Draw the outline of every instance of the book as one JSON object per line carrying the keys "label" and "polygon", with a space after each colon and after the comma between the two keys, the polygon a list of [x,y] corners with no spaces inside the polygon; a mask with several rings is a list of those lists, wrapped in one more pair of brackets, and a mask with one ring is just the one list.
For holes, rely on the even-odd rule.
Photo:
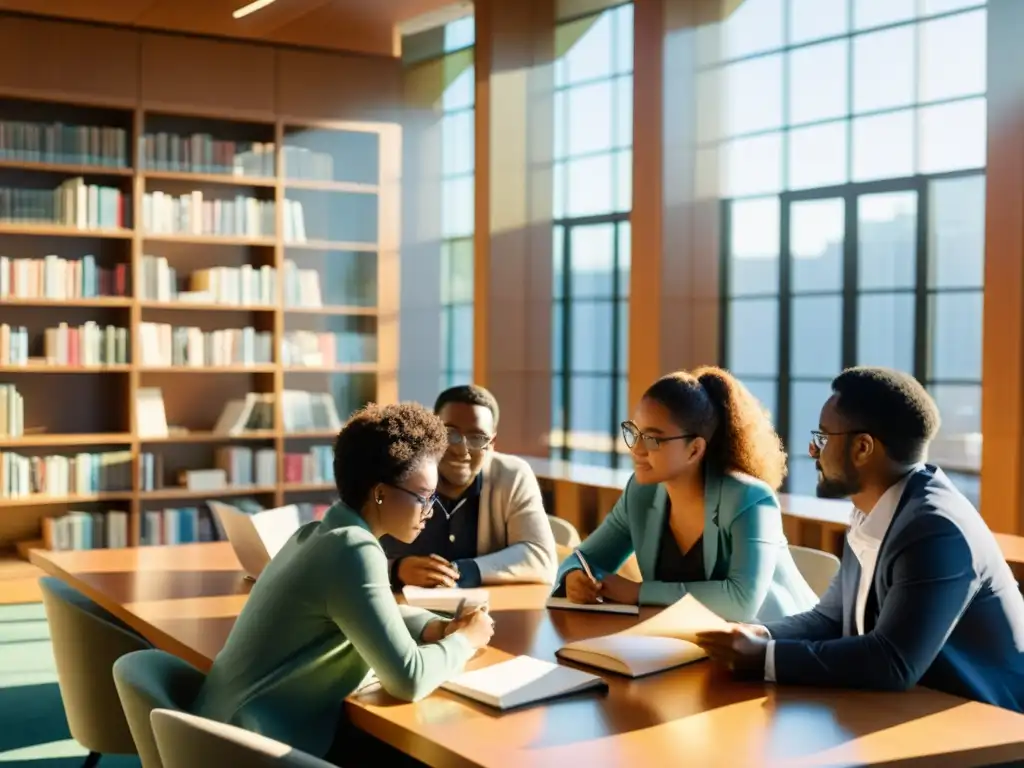
{"label": "book", "polygon": [[519,656],[503,662],[464,673],[443,684],[441,688],[500,710],[507,710],[546,700],[594,689],[607,689],[607,683],[599,677],[579,670],[526,656]]}
{"label": "book", "polygon": [[656,673],[704,659],[708,655],[696,642],[697,634],[704,631],[727,629],[729,624],[690,595],[686,596],[652,617],[618,633],[568,644],[555,653],[558,657],[603,669],[634,678]]}
{"label": "book", "polygon": [[639,615],[639,606],[635,605],[611,602],[593,603],[586,604],[582,603],[575,603],[565,597],[549,597],[545,606],[550,609],[560,609],[635,615]]}
{"label": "book", "polygon": [[420,608],[439,613],[454,614],[462,600],[466,600],[463,611],[468,613],[477,608],[486,607],[489,603],[489,592],[485,589],[437,588],[426,588],[411,586],[404,586],[402,591],[407,605]]}

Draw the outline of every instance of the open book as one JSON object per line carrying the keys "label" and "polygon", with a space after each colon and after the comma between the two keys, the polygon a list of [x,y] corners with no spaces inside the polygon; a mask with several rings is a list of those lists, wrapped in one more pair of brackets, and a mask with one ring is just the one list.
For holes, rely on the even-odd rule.
{"label": "open book", "polygon": [[486,607],[489,602],[489,592],[485,589],[437,588],[426,588],[411,586],[404,586],[402,592],[407,605],[424,609],[438,613],[454,614],[462,600],[466,601],[462,610],[467,613],[480,607]]}
{"label": "open book", "polygon": [[298,508],[293,505],[248,514],[228,504],[210,500],[207,504],[216,517],[225,533],[248,579],[255,580],[270,561],[285,544],[300,526]]}
{"label": "open book", "polygon": [[443,689],[465,696],[488,706],[503,710],[510,709],[591,689],[606,689],[607,685],[600,677],[577,670],[526,656],[519,656],[512,659],[462,674],[443,684]]}
{"label": "open book", "polygon": [[631,677],[638,677],[655,673],[703,659],[708,654],[695,643],[696,635],[703,631],[725,629],[730,625],[690,595],[686,595],[682,599],[650,618],[618,633],[568,644],[555,653],[561,658],[619,673]]}

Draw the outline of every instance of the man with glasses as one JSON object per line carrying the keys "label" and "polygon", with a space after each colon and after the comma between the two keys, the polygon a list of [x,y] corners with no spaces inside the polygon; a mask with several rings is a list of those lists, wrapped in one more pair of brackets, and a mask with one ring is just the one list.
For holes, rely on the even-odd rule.
{"label": "man with glasses", "polygon": [[381,542],[391,562],[391,580],[394,590],[406,585],[425,587],[471,587],[489,584],[524,582],[552,583],[557,565],[554,539],[546,516],[538,483],[529,465],[523,459],[494,451],[500,410],[494,396],[481,386],[465,385],[447,389],[437,397],[434,408],[448,429],[449,448],[440,463],[437,499],[427,510],[424,531],[409,545],[386,536]]}
{"label": "man with glasses", "polygon": [[937,407],[923,387],[908,374],[881,368],[852,368],[832,381],[832,394],[821,410],[819,428],[811,433],[810,456],[817,461],[819,497],[850,498],[855,506],[839,572],[817,606],[813,610],[761,626],[735,625],[728,631],[704,633],[699,639],[711,655],[738,672],[785,684],[902,691],[919,684],[955,695],[1019,711],[1024,710],[1024,601],[995,539],[978,512],[937,467],[925,463],[928,446],[940,427]]}

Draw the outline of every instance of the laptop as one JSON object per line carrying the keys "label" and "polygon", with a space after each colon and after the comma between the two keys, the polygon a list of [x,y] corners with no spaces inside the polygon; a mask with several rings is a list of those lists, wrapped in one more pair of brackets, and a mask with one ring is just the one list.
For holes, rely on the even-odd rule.
{"label": "laptop", "polygon": [[216,517],[226,537],[230,543],[248,579],[255,580],[270,561],[301,525],[298,508],[295,504],[249,514],[223,502],[209,501],[208,505]]}

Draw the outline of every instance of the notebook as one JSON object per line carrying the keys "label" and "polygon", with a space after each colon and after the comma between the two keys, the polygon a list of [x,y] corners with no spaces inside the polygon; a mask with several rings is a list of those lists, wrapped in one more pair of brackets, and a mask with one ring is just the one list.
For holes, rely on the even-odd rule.
{"label": "notebook", "polygon": [[442,688],[500,710],[506,710],[538,702],[593,689],[607,689],[607,683],[599,677],[579,670],[526,656],[519,656],[494,665],[464,673],[443,684]]}
{"label": "notebook", "polygon": [[208,501],[208,505],[219,521],[248,579],[255,580],[270,561],[284,545],[301,524],[298,509],[295,504],[250,514],[222,502]]}
{"label": "notebook", "polygon": [[585,611],[610,613],[634,615],[639,615],[639,605],[634,605],[610,602],[587,604],[575,603],[565,597],[550,597],[546,602],[546,607],[550,609],[561,609]]}
{"label": "notebook", "polygon": [[570,643],[557,651],[556,656],[635,678],[667,670],[706,658],[706,652],[695,644],[696,635],[703,631],[725,629],[730,625],[689,594],[649,619],[615,634]]}
{"label": "notebook", "polygon": [[408,606],[421,608],[438,613],[454,614],[462,600],[466,600],[463,611],[468,612],[480,607],[486,607],[489,603],[489,592],[485,589],[435,588],[426,588],[411,586],[404,586],[402,592]]}

